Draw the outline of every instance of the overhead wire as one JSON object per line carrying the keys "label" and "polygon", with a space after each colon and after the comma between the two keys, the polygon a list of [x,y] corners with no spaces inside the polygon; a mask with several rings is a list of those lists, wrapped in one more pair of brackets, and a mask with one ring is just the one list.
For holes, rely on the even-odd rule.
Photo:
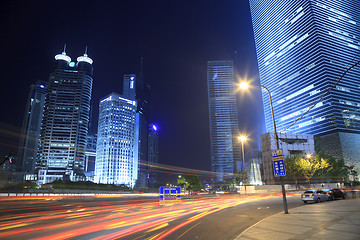
{"label": "overhead wire", "polygon": [[[287,127],[279,132],[284,132],[293,126],[301,119],[313,108],[327,95],[330,91],[336,87],[336,86],[342,79],[347,73],[349,71],[355,67],[360,63],[360,60],[359,60],[352,65],[346,69],[336,82],[326,93],[321,96],[319,100],[318,100],[310,107],[299,117],[291,124]],[[352,63],[355,59],[356,62],[356,58],[359,56],[360,52],[360,50],[357,54],[351,61]]]}

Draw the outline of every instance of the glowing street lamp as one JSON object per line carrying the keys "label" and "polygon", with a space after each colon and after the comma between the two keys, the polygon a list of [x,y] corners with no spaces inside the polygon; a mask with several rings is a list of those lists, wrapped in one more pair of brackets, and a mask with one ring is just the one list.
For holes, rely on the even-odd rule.
{"label": "glowing street lamp", "polygon": [[[240,89],[246,89],[249,87],[253,86],[257,86],[262,87],[267,90],[269,97],[270,104],[272,116],[274,132],[275,136],[277,150],[279,150],[279,146],[278,135],[276,130],[276,126],[274,114],[272,101],[271,94],[268,88],[262,85],[250,85],[246,82],[244,82],[240,83]],[[288,214],[288,210],[286,196],[284,182],[283,177],[280,177],[281,182],[283,199],[284,209],[285,214]]]}
{"label": "glowing street lamp", "polygon": [[249,86],[247,82],[241,82],[240,84],[240,88],[243,89],[247,89],[248,87]]}

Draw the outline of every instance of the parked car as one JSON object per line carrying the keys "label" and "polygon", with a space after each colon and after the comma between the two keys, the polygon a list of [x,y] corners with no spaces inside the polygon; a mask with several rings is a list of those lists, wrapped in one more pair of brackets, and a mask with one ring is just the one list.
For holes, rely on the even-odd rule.
{"label": "parked car", "polygon": [[337,188],[333,188],[329,190],[328,191],[328,195],[330,196],[330,200],[341,199],[345,199],[345,195],[346,195],[344,192]]}
{"label": "parked car", "polygon": [[301,200],[305,203],[307,203],[311,201],[319,203],[319,202],[324,201],[329,201],[330,199],[330,195],[326,194],[327,193],[321,190],[306,190],[301,196]]}

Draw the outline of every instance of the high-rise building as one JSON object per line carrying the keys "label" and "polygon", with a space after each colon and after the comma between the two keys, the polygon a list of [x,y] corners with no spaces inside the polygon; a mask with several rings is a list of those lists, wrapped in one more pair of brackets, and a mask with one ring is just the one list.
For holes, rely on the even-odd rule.
{"label": "high-rise building", "polygon": [[159,138],[158,127],[154,124],[150,124],[149,128],[148,143],[148,161],[147,168],[148,172],[147,176],[148,184],[149,187],[157,187],[158,177],[156,165],[159,161]]}
{"label": "high-rise building", "polygon": [[[261,84],[267,87],[271,91],[277,128],[278,131],[304,134],[312,134],[320,137],[322,150],[345,159],[346,165],[360,165],[360,150],[358,146],[360,142],[360,89],[359,84],[360,68],[356,67],[348,71],[344,77],[337,83],[343,73],[351,66],[359,60],[360,40],[360,11],[359,0],[336,0],[332,1],[320,0],[302,0],[280,1],[250,0],[250,4]],[[269,100],[266,92],[263,92],[264,109],[267,132],[274,132]],[[295,120],[317,102],[317,104],[302,118],[294,124]],[[320,97],[334,86],[335,86],[324,98]]]}
{"label": "high-rise building", "polygon": [[100,101],[99,108],[99,117],[98,126],[95,171],[94,181],[97,183],[108,184],[114,184],[118,185],[123,184],[133,188],[138,176],[138,161],[136,135],[136,107],[137,105],[135,100],[124,98],[118,94],[112,93]]}
{"label": "high-rise building", "polygon": [[94,173],[95,169],[96,153],[97,136],[96,134],[90,135],[90,133],[87,137],[87,143],[85,149],[85,156],[84,171],[86,176],[86,180],[89,181],[94,181]]}
{"label": "high-rise building", "polygon": [[135,100],[136,98],[136,88],[137,78],[136,74],[125,74],[123,78],[123,92],[122,97],[123,97],[127,99]]}
{"label": "high-rise building", "polygon": [[40,137],[41,123],[43,116],[45,100],[47,89],[47,82],[41,81],[37,81],[36,83],[31,85],[24,116],[23,124],[20,139],[18,155],[17,170],[19,172],[23,172],[23,174],[34,174],[36,165],[36,161],[38,156],[38,152],[40,145]]}
{"label": "high-rise building", "polygon": [[136,120],[136,130],[137,152],[138,157],[139,161],[139,171],[138,180],[135,186],[142,187],[147,187],[147,177],[148,173],[147,169],[148,153],[148,141],[149,109],[149,101],[150,89],[149,85],[145,84],[143,77],[143,59],[141,59],[141,69],[139,75],[133,74],[125,74],[123,80],[123,97],[129,99],[137,101]]}
{"label": "high-rise building", "polygon": [[71,62],[71,58],[67,56],[64,49],[64,52],[55,56],[56,61],[54,71],[50,75],[48,85],[48,90],[46,96],[44,115],[42,123],[40,156],[37,163],[38,179],[40,184],[48,183],[58,179],[75,181],[84,180],[84,163],[89,121],[90,101],[91,99],[93,67],[92,66],[93,60],[88,57],[85,51],[84,55],[77,58],[77,63]]}
{"label": "high-rise building", "polygon": [[210,120],[210,134],[212,170],[217,173],[217,180],[222,180],[228,176],[232,177],[232,174],[236,171],[235,166],[238,160],[240,162],[240,144],[237,139],[239,132],[236,95],[236,87],[235,83],[233,61],[209,61],[207,65],[208,93]]}

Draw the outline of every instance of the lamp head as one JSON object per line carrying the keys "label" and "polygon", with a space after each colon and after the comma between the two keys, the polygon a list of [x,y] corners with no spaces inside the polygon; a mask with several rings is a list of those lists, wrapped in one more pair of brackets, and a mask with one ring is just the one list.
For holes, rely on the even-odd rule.
{"label": "lamp head", "polygon": [[241,82],[240,84],[240,88],[243,89],[247,89],[248,87],[249,86],[247,82]]}
{"label": "lamp head", "polygon": [[237,138],[239,139],[239,140],[243,142],[247,140],[248,139],[244,136],[241,136]]}

